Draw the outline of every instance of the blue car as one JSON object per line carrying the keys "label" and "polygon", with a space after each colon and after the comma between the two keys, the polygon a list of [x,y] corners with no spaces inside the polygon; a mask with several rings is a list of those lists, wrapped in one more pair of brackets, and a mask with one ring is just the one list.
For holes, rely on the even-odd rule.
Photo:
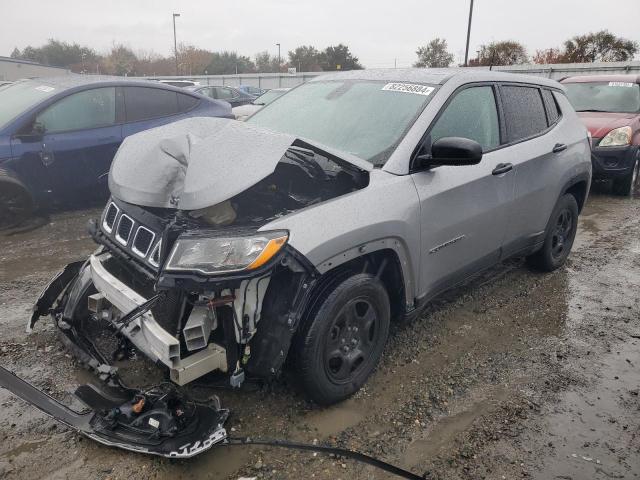
{"label": "blue car", "polygon": [[88,201],[102,199],[108,195],[107,176],[113,158],[123,139],[138,132],[189,117],[233,117],[229,103],[209,99],[185,90],[155,82],[122,80],[109,77],[71,76],[20,81],[0,88],[0,229],[14,225],[38,209],[48,209],[53,206],[71,206],[84,205]]}

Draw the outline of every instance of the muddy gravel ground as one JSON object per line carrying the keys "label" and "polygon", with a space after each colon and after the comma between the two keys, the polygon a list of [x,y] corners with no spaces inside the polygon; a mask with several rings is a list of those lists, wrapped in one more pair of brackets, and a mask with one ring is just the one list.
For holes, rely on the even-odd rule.
{"label": "muddy gravel ground", "polygon": [[[531,272],[522,260],[510,260],[477,277],[433,303],[419,320],[395,324],[381,365],[363,390],[352,399],[330,408],[320,408],[306,401],[290,373],[268,388],[248,384],[240,391],[202,389],[201,395],[217,394],[232,413],[228,426],[231,435],[263,436],[324,443],[355,449],[419,473],[428,479],[632,479],[640,476],[640,221],[640,200],[616,198],[602,193],[592,194],[582,216],[574,250],[566,266],[550,275]],[[0,478],[103,479],[180,479],[256,477],[266,479],[384,479],[393,477],[375,469],[341,458],[260,447],[219,447],[187,462],[153,458],[100,446],[74,433],[0,389]],[[85,233],[85,221],[100,212],[93,210],[55,215],[48,224],[33,231],[0,237],[0,363],[71,406],[81,407],[71,394],[78,383],[88,378],[62,347],[50,322],[44,318],[28,337],[24,330],[33,302],[43,285],[64,263],[84,257],[95,248]],[[148,377],[149,367],[138,361],[126,366],[131,376]]]}

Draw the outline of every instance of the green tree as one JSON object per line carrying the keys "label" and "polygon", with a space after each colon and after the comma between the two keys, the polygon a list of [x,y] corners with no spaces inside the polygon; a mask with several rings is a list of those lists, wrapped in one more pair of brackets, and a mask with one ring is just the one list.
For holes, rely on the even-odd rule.
{"label": "green tree", "polygon": [[81,71],[83,67],[91,63],[95,64],[101,57],[91,48],[74,43],[72,44],[53,39],[49,39],[47,43],[40,47],[27,46],[21,51],[16,47],[12,53],[13,58],[19,58],[29,60],[48,65],[70,68],[75,71]]}
{"label": "green tree", "polygon": [[324,71],[347,70],[356,70],[363,69],[363,66],[359,63],[359,59],[350,52],[349,47],[343,44],[337,44],[339,45],[327,47],[322,53],[320,57],[320,65]]}
{"label": "green tree", "polygon": [[314,46],[299,46],[294,50],[288,52],[289,61],[289,65],[298,69],[298,71],[304,72],[317,71],[321,71],[320,63],[322,62],[321,54]]}
{"label": "green tree", "polygon": [[509,65],[520,64],[528,63],[528,58],[526,50],[524,46],[518,42],[514,41],[499,41],[485,45],[481,45],[478,57],[468,62],[473,66]]}
{"label": "green tree", "polygon": [[449,67],[454,59],[454,55],[448,51],[446,39],[436,38],[429,42],[426,46],[419,47],[416,53],[418,57],[418,61],[412,66],[422,68],[428,67],[433,68]]}
{"label": "green tree", "polygon": [[255,58],[255,64],[257,72],[262,73],[276,73],[280,71],[280,67],[277,56],[273,56],[267,51],[256,53]]}
{"label": "green tree", "polygon": [[212,75],[252,73],[255,72],[255,65],[249,57],[240,55],[236,52],[222,51],[224,52],[213,52],[211,61],[207,68],[208,73]]}
{"label": "green tree", "polygon": [[103,60],[101,70],[105,73],[121,76],[135,75],[138,60],[134,52],[129,48],[121,44],[114,44],[109,54]]}
{"label": "green tree", "polygon": [[602,31],[576,36],[568,40],[564,43],[564,52],[563,57],[567,63],[592,62],[601,61],[601,62],[624,61],[632,60],[639,49],[638,43],[624,38],[618,37],[606,30]]}

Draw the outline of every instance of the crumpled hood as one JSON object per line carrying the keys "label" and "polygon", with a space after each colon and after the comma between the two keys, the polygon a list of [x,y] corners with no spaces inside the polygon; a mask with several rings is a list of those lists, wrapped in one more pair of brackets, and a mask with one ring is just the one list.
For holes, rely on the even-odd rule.
{"label": "crumpled hood", "polygon": [[613,129],[629,125],[632,123],[637,114],[628,113],[588,112],[578,112],[578,116],[594,138],[601,138],[607,135]]}
{"label": "crumpled hood", "polygon": [[109,187],[113,196],[125,202],[147,207],[176,208],[183,210],[197,210],[218,204],[246,190],[271,174],[287,150],[296,142],[301,146],[315,146],[364,171],[369,171],[373,168],[369,163],[350,154],[335,152],[328,148],[291,135],[278,133],[243,122],[218,118],[190,118],[127,137],[116,154],[109,175]]}
{"label": "crumpled hood", "polygon": [[126,202],[142,206],[194,210],[217,204],[240,193],[272,173],[283,155],[296,139],[292,136],[276,133],[233,120],[214,118],[190,118],[133,135],[125,139],[114,158],[109,175],[109,187],[113,196]]}

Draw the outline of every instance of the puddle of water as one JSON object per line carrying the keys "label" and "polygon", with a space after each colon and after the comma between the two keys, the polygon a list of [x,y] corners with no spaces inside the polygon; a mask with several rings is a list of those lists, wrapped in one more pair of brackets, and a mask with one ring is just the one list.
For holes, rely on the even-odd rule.
{"label": "puddle of water", "polygon": [[[603,365],[597,383],[587,391],[575,390],[567,392],[555,408],[556,412],[548,416],[548,435],[555,447],[554,455],[546,457],[543,466],[532,476],[536,479],[545,480],[556,478],[588,479],[595,478],[629,478],[640,473],[640,456],[625,454],[635,450],[632,445],[637,422],[638,398],[637,394],[640,382],[640,342],[631,342],[622,345],[615,351],[602,358]],[[635,408],[625,407],[624,401],[635,403]],[[636,391],[635,395],[629,392]]]}

